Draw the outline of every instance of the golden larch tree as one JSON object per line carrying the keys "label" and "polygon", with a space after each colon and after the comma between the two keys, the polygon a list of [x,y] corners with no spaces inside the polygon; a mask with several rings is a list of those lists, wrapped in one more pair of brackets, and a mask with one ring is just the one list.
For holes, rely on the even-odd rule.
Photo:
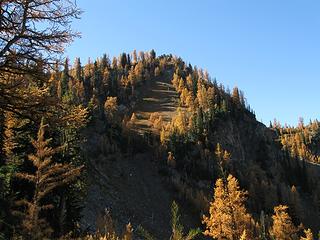
{"label": "golden larch tree", "polygon": [[300,240],[313,240],[314,239],[313,234],[311,230],[312,229],[306,229],[308,230],[304,230],[305,237],[300,237]]}
{"label": "golden larch tree", "polygon": [[53,208],[53,205],[48,203],[44,204],[43,199],[57,187],[68,184],[80,175],[82,167],[74,167],[69,164],[56,163],[51,159],[55,153],[62,148],[58,148],[54,149],[49,146],[51,139],[45,139],[45,126],[42,119],[36,140],[32,140],[32,144],[36,150],[35,154],[31,154],[27,157],[32,163],[36,169],[34,173],[17,173],[15,177],[31,182],[34,186],[34,192],[31,200],[23,199],[16,202],[18,206],[25,206],[25,212],[15,211],[15,213],[23,217],[22,225],[22,229],[24,236],[29,236],[29,239],[46,239],[52,232],[52,230],[45,218],[42,217],[42,212],[49,209]]}
{"label": "golden larch tree", "polygon": [[118,109],[117,101],[117,97],[107,97],[107,98],[104,104],[104,108],[107,119],[110,120],[110,121],[115,120],[116,113]]}
{"label": "golden larch tree", "polygon": [[126,240],[132,240],[133,238],[133,230],[131,224],[132,223],[128,223],[126,226],[125,231],[123,235],[123,238],[121,239]]}
{"label": "golden larch tree", "polygon": [[237,179],[231,175],[229,175],[225,183],[220,177],[216,182],[214,193],[214,200],[210,204],[209,213],[209,217],[205,216],[203,218],[203,223],[206,225],[206,229],[204,233],[206,235],[219,240],[225,239],[236,240],[240,239],[245,230],[247,235],[249,235],[249,230],[251,229],[252,219],[251,215],[247,211],[245,205],[246,198],[247,192],[240,189],[239,184]]}
{"label": "golden larch tree", "polygon": [[[29,1],[1,1],[0,7],[1,19],[0,36],[1,34],[0,49],[0,110],[3,110],[30,116],[39,110],[39,106],[43,106],[47,97],[42,95],[46,90],[45,83],[47,80],[43,73],[44,69],[48,70],[64,51],[65,46],[71,42],[79,34],[71,30],[71,23],[73,19],[78,18],[81,12],[77,7],[75,1],[69,0],[53,1],[49,1],[27,0]],[[36,86],[40,81],[44,87]]]}
{"label": "golden larch tree", "polygon": [[274,207],[274,215],[272,216],[273,222],[273,224],[270,230],[270,233],[275,239],[280,240],[292,240],[297,239],[297,233],[298,229],[294,225],[290,216],[288,213],[288,206],[283,205],[279,205],[279,206]]}
{"label": "golden larch tree", "polygon": [[247,240],[248,239],[247,235],[246,230],[244,230],[240,238],[240,240]]}

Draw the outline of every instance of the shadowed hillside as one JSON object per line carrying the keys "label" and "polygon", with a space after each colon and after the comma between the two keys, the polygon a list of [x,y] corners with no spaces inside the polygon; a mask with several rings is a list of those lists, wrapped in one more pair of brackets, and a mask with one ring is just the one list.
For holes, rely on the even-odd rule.
{"label": "shadowed hillside", "polygon": [[182,220],[187,227],[199,227],[200,213],[196,210],[192,210],[192,205],[182,199],[177,191],[171,184],[164,167],[155,154],[154,148],[144,136],[148,133],[158,134],[149,121],[150,114],[156,112],[161,115],[165,123],[170,122],[175,114],[178,106],[179,97],[171,82],[173,74],[171,69],[166,72],[164,76],[153,79],[145,86],[138,87],[136,92],[141,92],[141,98],[133,109],[137,117],[134,126],[130,128],[132,134],[133,141],[137,141],[133,146],[132,152],[121,154],[98,154],[99,150],[91,146],[96,146],[102,133],[97,132],[92,136],[93,129],[89,130],[88,155],[97,157],[90,157],[88,193],[85,203],[85,207],[83,211],[82,228],[94,231],[97,227],[96,223],[98,215],[103,216],[105,210],[110,211],[118,226],[123,226],[129,222],[135,226],[141,225],[159,239],[169,239],[171,232],[171,222],[170,207],[174,199],[181,204]]}

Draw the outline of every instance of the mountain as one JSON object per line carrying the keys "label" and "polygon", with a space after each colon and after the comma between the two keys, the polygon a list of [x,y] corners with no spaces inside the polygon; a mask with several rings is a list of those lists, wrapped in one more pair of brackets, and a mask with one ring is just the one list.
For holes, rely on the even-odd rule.
{"label": "mountain", "polygon": [[[213,201],[213,192],[219,189],[213,185],[220,180],[226,185],[229,174],[238,179],[241,189],[247,190],[245,206],[252,219],[254,229],[249,234],[260,240],[262,232],[267,238],[275,223],[273,214],[276,206],[286,205],[293,224],[298,227],[300,223],[316,232],[320,230],[320,167],[319,163],[320,131],[318,120],[305,125],[302,120],[298,127],[283,126],[276,122],[268,127],[256,120],[255,114],[246,100],[243,92],[236,87],[230,91],[205,71],[184,62],[181,58],[170,55],[158,55],[153,51],[125,53],[111,59],[105,55],[82,66],[80,58],[71,67],[67,58],[63,67],[57,65],[52,72],[41,71],[47,80],[46,84],[42,84],[48,101],[39,114],[31,116],[4,114],[1,120],[1,142],[7,143],[3,153],[4,159],[10,159],[13,149],[18,151],[16,156],[19,161],[4,161],[0,166],[3,179],[11,179],[16,173],[36,174],[36,166],[32,166],[27,157],[32,155],[34,143],[30,144],[29,137],[37,138],[36,124],[40,122],[42,127],[49,126],[45,136],[54,140],[49,143],[61,151],[51,155],[54,162],[84,169],[76,182],[57,188],[43,197],[43,204],[50,203],[51,212],[42,214],[57,236],[79,228],[79,232],[91,233],[111,226],[119,233],[127,223],[127,232],[144,229],[158,239],[169,239],[172,234],[170,207],[174,201],[180,206],[182,224],[188,228],[205,227],[201,224]],[[8,180],[7,191],[0,200],[8,206],[3,214],[11,224],[15,221],[9,206],[14,204],[10,197],[15,192],[17,199],[33,199],[32,191],[38,186],[30,187],[25,181]]]}
{"label": "mountain", "polygon": [[[289,210],[295,224],[303,223],[315,230],[319,229],[318,221],[319,211],[317,202],[319,198],[318,180],[320,171],[318,165],[295,157],[287,151],[282,139],[285,127],[277,126],[267,127],[256,120],[255,115],[246,102],[243,92],[236,87],[231,92],[202,70],[187,64],[182,59],[169,55],[154,57],[146,52],[146,57],[132,61],[126,53],[119,56],[120,66],[115,68],[115,58],[112,66],[107,67],[112,81],[117,81],[120,90],[108,90],[112,97],[117,97],[117,119],[110,123],[105,123],[105,116],[97,117],[86,131],[88,157],[91,168],[89,175],[92,179],[84,213],[83,223],[85,227],[95,229],[95,217],[107,207],[121,227],[129,221],[136,226],[140,224],[161,239],[170,237],[170,217],[168,209],[175,198],[180,203],[185,214],[184,223],[190,227],[200,226],[202,214],[207,212],[212,194],[214,181],[222,176],[216,153],[218,145],[231,156],[220,164],[226,172],[230,173],[239,179],[241,187],[249,191],[247,206],[255,218],[259,219],[261,211],[268,216],[272,215],[274,205],[283,204],[290,206]],[[106,98],[102,98],[98,108],[102,109]],[[111,129],[116,129],[121,128],[115,133],[110,133]],[[99,65],[103,61],[99,58],[95,64]],[[106,111],[95,115],[109,115]],[[313,128],[319,133],[319,125]],[[107,86],[115,86],[113,82]]]}

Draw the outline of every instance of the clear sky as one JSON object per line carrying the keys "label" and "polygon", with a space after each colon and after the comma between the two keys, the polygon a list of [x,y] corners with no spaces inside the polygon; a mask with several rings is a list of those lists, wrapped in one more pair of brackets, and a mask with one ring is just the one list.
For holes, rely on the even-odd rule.
{"label": "clear sky", "polygon": [[106,52],[110,57],[117,56],[123,52],[130,52],[134,49],[147,51],[153,49],[159,54],[170,53],[181,57],[187,62],[207,70],[218,81],[231,88],[237,86],[244,91],[246,98],[256,113],[257,119],[267,124],[275,118],[281,122],[295,125],[299,117],[303,117],[307,123],[310,119],[320,118],[320,0],[313,0],[175,0],[77,0],[78,5],[84,12],[81,19],[73,23],[74,28],[82,33],[82,38],[78,39],[67,48],[67,54],[71,60],[78,55],[84,64],[89,57],[94,58],[99,57]]}

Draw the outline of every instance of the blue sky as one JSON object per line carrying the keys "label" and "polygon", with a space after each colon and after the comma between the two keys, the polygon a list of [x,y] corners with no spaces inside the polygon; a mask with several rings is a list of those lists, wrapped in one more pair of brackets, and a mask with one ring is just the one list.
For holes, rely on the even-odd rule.
{"label": "blue sky", "polygon": [[104,52],[111,56],[117,56],[123,52],[130,52],[134,49],[147,51],[153,49],[159,54],[170,53],[180,56],[186,61],[205,69],[220,82],[229,87],[237,86],[244,91],[246,98],[256,113],[257,119],[267,124],[275,118],[281,122],[295,125],[299,117],[303,117],[307,123],[310,119],[319,118],[320,84],[320,1],[316,0],[240,0],[163,0],[159,1],[149,0],[77,0],[78,5],[84,12],[81,19],[74,22],[73,27],[82,33],[82,38],[76,40],[67,49],[66,55],[73,59],[78,55],[84,64],[89,57],[93,58],[100,57]]}

